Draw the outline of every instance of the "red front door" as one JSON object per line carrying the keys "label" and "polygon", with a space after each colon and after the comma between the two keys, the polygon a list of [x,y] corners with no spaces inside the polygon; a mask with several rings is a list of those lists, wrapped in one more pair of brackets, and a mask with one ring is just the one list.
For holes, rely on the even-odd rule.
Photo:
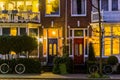
{"label": "red front door", "polygon": [[76,39],[78,38],[74,39],[74,63],[77,64],[82,64],[84,61],[84,39],[83,38],[81,39]]}

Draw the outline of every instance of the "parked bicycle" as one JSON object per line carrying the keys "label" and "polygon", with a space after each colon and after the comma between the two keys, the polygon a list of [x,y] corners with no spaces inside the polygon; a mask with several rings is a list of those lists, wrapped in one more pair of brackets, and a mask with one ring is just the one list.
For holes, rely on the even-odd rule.
{"label": "parked bicycle", "polygon": [[[24,73],[26,68],[25,67],[23,64],[19,63],[20,64],[15,65],[14,70],[17,74],[23,74]],[[11,69],[9,65],[10,64],[4,63],[0,65],[0,72],[3,74],[9,73],[10,69]]]}

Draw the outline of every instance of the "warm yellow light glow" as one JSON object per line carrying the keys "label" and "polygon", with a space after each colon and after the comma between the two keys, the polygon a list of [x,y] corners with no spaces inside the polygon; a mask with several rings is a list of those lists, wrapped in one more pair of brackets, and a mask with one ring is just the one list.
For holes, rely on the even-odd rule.
{"label": "warm yellow light glow", "polygon": [[16,36],[17,34],[17,29],[14,27],[13,26],[10,30],[10,34],[13,36]]}
{"label": "warm yellow light glow", "polygon": [[11,55],[15,55],[16,53],[13,51],[11,51]]}
{"label": "warm yellow light glow", "polygon": [[56,35],[56,32],[54,31],[51,32],[53,33],[51,34]]}

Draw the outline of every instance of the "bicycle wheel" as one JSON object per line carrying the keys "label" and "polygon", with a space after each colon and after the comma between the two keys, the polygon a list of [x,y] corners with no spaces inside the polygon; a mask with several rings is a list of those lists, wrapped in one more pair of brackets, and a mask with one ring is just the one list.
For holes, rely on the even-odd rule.
{"label": "bicycle wheel", "polygon": [[17,64],[15,67],[15,72],[18,74],[23,74],[25,71],[25,66],[22,64]]}
{"label": "bicycle wheel", "polygon": [[107,65],[103,67],[104,73],[107,74],[112,74],[113,70],[112,71],[112,66],[111,65]]}
{"label": "bicycle wheel", "polygon": [[9,65],[6,63],[4,63],[0,65],[0,72],[4,74],[8,73],[9,71]]}
{"label": "bicycle wheel", "polygon": [[93,73],[97,71],[98,71],[98,66],[96,65],[91,65],[89,68],[89,73]]}

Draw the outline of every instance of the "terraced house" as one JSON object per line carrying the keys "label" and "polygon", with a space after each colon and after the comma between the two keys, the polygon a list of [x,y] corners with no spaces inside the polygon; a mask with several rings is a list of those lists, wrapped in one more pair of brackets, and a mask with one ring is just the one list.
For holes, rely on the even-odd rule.
{"label": "terraced house", "polygon": [[[32,36],[38,37],[39,28],[41,24],[40,23],[40,16],[39,5],[39,1],[37,0],[0,0],[0,35],[11,36],[23,35],[26,34]],[[34,52],[35,53],[31,55],[36,56],[38,56],[38,52],[36,50],[32,52]],[[13,52],[12,53],[13,55]]]}
{"label": "terraced house", "polygon": [[64,54],[63,51],[64,45],[67,46],[68,46],[68,50],[69,56],[73,58],[75,63],[75,64],[79,64],[84,62],[85,61],[85,57],[87,57],[87,28],[91,20],[91,8],[89,3],[88,1],[90,0],[41,0],[41,7],[40,12],[41,10],[41,25],[43,32],[41,37],[43,45],[43,57],[45,57],[48,63],[51,64],[53,61],[54,56],[61,56]]}
{"label": "terraced house", "polygon": [[[91,6],[90,0],[0,0],[0,36],[18,36],[27,34],[28,35],[37,38],[38,42],[38,46],[37,49],[33,50],[30,55],[30,57],[39,58],[41,58],[41,61],[46,63],[49,65],[53,65],[53,59],[57,56],[62,56],[65,54],[63,51],[65,48],[66,45],[66,51],[73,60],[75,65],[76,64],[83,64],[88,57],[89,51],[89,42],[91,41],[93,44],[94,49],[95,53],[95,56],[98,57],[100,56],[99,35],[99,31],[100,33],[99,26],[99,17],[97,9]],[[102,30],[103,34],[102,38],[102,47],[103,47],[102,51],[102,55],[105,59],[111,55],[119,55],[120,53],[120,4],[120,0],[100,0],[100,11]],[[96,7],[98,6],[98,0],[91,0],[93,5]],[[16,55],[16,53],[14,52],[9,53],[12,54]],[[20,56],[24,55],[24,53],[21,53]],[[3,58],[4,56],[0,57]]]}
{"label": "terraced house", "polygon": [[[119,5],[120,1],[120,0],[100,0],[101,16],[102,20],[101,18],[102,23],[101,21],[103,35],[103,39],[102,44],[103,42],[102,46],[103,46],[102,56],[106,58],[110,56],[111,55],[119,55],[120,53],[120,3]],[[91,16],[92,24],[91,22],[92,30],[93,30],[92,33],[92,41],[94,45],[95,55],[98,56],[100,55],[99,46],[99,30],[98,23],[99,25],[98,18],[98,13],[95,8],[92,8],[92,14],[91,12],[92,18]],[[93,3],[96,7],[98,5],[97,2],[98,1],[93,1]]]}

